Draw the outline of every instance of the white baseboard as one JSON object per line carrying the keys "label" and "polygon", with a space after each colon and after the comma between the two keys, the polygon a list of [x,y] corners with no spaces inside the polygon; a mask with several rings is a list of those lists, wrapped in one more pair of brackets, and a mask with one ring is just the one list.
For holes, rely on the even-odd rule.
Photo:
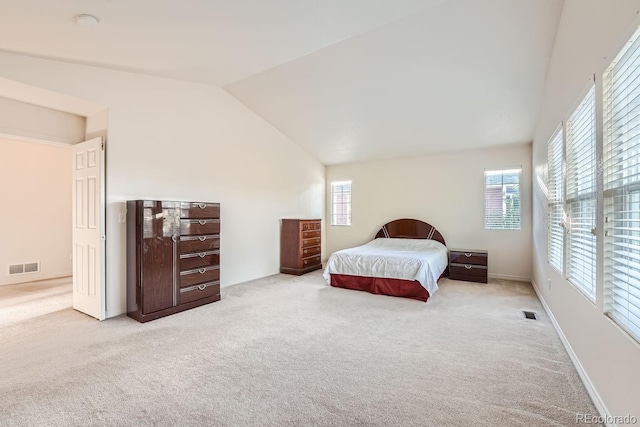
{"label": "white baseboard", "polygon": [[51,274],[45,275],[41,275],[38,273],[31,273],[16,275],[16,278],[22,279],[18,281],[13,280],[9,282],[4,283],[0,282],[0,286],[14,285],[23,283],[34,282],[40,282],[55,279],[63,278],[72,277],[72,272],[66,272],[64,273]]}
{"label": "white baseboard", "polygon": [[[545,311],[549,317],[562,343],[578,373],[587,391],[600,415],[606,420],[612,418],[610,414],[589,377],[576,355],[549,307],[543,297],[536,282],[532,279],[531,280],[534,290],[543,306]],[[617,424],[605,423],[609,427],[617,427]]]}
{"label": "white baseboard", "polygon": [[490,278],[508,280],[524,282],[532,282],[532,280],[530,277],[518,276],[509,275],[497,274],[488,274],[489,279]]}

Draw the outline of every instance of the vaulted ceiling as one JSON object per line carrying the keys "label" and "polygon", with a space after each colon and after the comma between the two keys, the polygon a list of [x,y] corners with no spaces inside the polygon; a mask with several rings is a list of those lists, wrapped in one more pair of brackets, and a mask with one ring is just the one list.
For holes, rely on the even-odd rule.
{"label": "vaulted ceiling", "polygon": [[[327,165],[531,141],[542,98],[544,81],[562,9],[561,0],[184,0],[3,0],[0,16],[0,50],[220,86]],[[74,15],[88,12],[101,18],[98,26],[84,27],[75,24]]]}

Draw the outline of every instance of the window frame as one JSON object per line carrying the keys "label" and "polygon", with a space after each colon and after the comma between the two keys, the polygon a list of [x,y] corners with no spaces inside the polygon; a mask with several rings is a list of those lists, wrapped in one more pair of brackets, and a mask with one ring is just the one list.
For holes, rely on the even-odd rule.
{"label": "window frame", "polygon": [[[330,226],[343,226],[347,227],[352,225],[352,194],[353,184],[351,180],[330,181],[330,204],[329,208]],[[335,211],[336,202],[335,197],[335,187],[343,187],[348,185],[348,192],[343,189],[339,192],[342,194],[347,194],[349,199],[348,202],[340,203],[346,206],[347,212],[339,215],[346,215],[346,223],[340,223],[336,222],[336,218],[338,215]]]}
{"label": "window frame", "polygon": [[638,103],[633,101],[640,96],[640,29],[637,29],[604,72],[602,76],[602,134],[603,166],[602,170],[603,192],[604,241],[603,258],[604,269],[603,276],[603,311],[606,316],[626,333],[631,339],[640,345],[640,257],[636,254],[640,247],[640,167],[637,166],[640,161],[640,138],[636,135],[640,124],[638,116]]}
{"label": "window frame", "polygon": [[[548,251],[547,256],[549,265],[561,274],[564,274],[565,268],[565,250],[566,228],[565,197],[564,193],[565,187],[565,172],[564,163],[565,159],[564,146],[564,121],[553,134],[547,144],[548,151],[547,156],[548,178],[548,196],[547,200],[548,230],[547,234],[548,242],[547,249]],[[553,242],[559,237],[560,239],[559,245],[553,245]],[[559,246],[560,254],[554,252],[553,248]],[[552,163],[559,170],[551,169]],[[555,210],[559,211],[559,215],[554,215]],[[556,233],[559,229],[560,233]]]}
{"label": "window frame", "polygon": [[[564,273],[568,282],[577,289],[590,301],[595,304],[596,300],[596,277],[597,251],[596,226],[598,213],[597,200],[598,191],[596,162],[597,162],[595,81],[592,79],[587,89],[564,123],[564,150],[565,168],[564,209],[566,221],[566,232],[564,246]],[[584,232],[585,221],[590,221],[589,230]],[[585,148],[591,151],[586,153]]]}
{"label": "window frame", "polygon": [[[483,222],[485,230],[498,231],[518,231],[522,230],[522,165],[506,168],[488,168],[484,170],[484,214]],[[487,178],[489,174],[495,174],[500,173],[502,176],[502,204],[505,205],[507,200],[505,192],[507,184],[504,183],[504,177],[507,172],[517,172],[518,180],[517,185],[517,214],[517,222],[512,225],[506,220],[508,213],[506,211],[507,207],[502,207],[504,211],[500,222],[494,223],[488,222],[489,215],[488,206],[488,188]]]}

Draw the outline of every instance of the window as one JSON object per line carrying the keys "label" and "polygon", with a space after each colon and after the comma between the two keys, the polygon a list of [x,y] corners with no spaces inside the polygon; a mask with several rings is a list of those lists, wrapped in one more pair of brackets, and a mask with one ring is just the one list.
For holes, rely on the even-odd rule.
{"label": "window", "polygon": [[596,286],[596,238],[595,234],[596,220],[596,148],[595,125],[595,88],[593,85],[584,98],[566,122],[566,210],[568,219],[566,249],[566,269],[567,279],[590,299],[595,302]]}
{"label": "window", "polygon": [[351,226],[351,181],[341,181],[339,182],[331,182],[331,225],[338,225]]}
{"label": "window", "polygon": [[564,241],[565,231],[564,202],[564,185],[563,162],[563,131],[561,126],[553,136],[548,145],[548,248],[549,264],[560,272],[564,271]]}
{"label": "window", "polygon": [[638,31],[603,74],[603,132],[604,144],[603,151],[604,169],[603,173],[604,195],[605,232],[604,252],[605,310],[607,315],[640,342],[640,41]]}
{"label": "window", "polygon": [[516,168],[505,170],[485,170],[485,229],[498,230],[519,230],[521,225],[520,184],[521,168]]}

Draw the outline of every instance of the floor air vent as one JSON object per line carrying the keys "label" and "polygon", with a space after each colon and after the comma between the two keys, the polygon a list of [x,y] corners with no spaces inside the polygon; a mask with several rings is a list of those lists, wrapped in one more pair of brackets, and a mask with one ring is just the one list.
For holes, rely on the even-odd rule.
{"label": "floor air vent", "polygon": [[9,268],[9,274],[11,275],[16,274],[20,274],[24,273],[24,264],[16,264],[14,265],[10,265]]}
{"label": "floor air vent", "polygon": [[523,311],[525,318],[528,319],[537,320],[536,314],[534,312],[528,311]]}
{"label": "floor air vent", "polygon": [[39,272],[39,262],[34,262],[30,263],[9,265],[9,275],[21,274],[30,273],[34,273]]}
{"label": "floor air vent", "polygon": [[33,263],[25,263],[24,266],[24,272],[27,273],[34,272],[38,272],[39,270],[39,263],[35,262]]}

